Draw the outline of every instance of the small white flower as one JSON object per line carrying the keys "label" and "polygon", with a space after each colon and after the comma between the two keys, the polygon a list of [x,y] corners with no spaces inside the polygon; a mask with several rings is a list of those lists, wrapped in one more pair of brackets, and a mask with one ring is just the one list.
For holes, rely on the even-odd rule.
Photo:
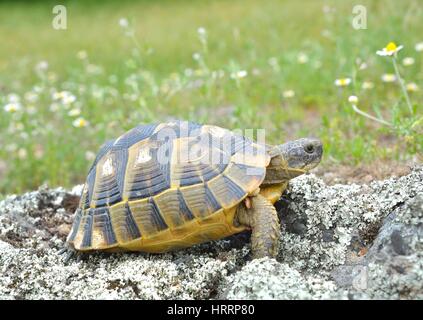
{"label": "small white flower", "polygon": [[415,63],[415,59],[411,57],[407,57],[402,60],[402,64],[405,66],[410,66],[414,64]]}
{"label": "small white flower", "polygon": [[207,33],[205,28],[204,27],[200,27],[197,29],[197,34],[198,32],[199,36],[204,37],[206,34]]}
{"label": "small white flower", "polygon": [[420,42],[415,45],[415,50],[418,52],[423,52],[423,42]]}
{"label": "small white flower", "polygon": [[78,108],[73,108],[75,109],[71,109],[68,113],[68,115],[72,117],[79,116],[81,114],[81,110]]}
{"label": "small white flower", "polygon": [[381,80],[384,82],[389,83],[395,82],[397,79],[397,78],[394,74],[384,74],[381,76]]}
{"label": "small white flower", "polygon": [[4,106],[4,110],[9,113],[14,113],[20,110],[21,109],[21,105],[18,103],[9,103]]}
{"label": "small white flower", "polygon": [[69,105],[76,101],[76,97],[71,93],[67,91],[63,91],[59,92],[54,92],[53,95],[53,99],[55,100],[59,100],[65,105]]}
{"label": "small white flower", "polygon": [[74,102],[76,101],[76,97],[74,95],[70,94],[63,97],[62,101],[64,105],[69,105]]}
{"label": "small white flower", "polygon": [[396,55],[396,53],[400,51],[403,47],[402,45],[398,46],[393,42],[389,42],[387,46],[382,49],[377,51],[376,54],[382,56],[391,56]]}
{"label": "small white flower", "polygon": [[85,127],[89,125],[89,122],[83,118],[81,117],[76,119],[75,119],[72,123],[74,127],[80,128]]}
{"label": "small white flower", "polygon": [[121,18],[120,17],[119,22],[120,27],[125,28],[127,28],[129,26],[129,22],[128,21],[126,18]]}
{"label": "small white flower", "polygon": [[36,70],[39,71],[46,71],[48,68],[48,62],[46,61],[40,61],[35,67]]}
{"label": "small white flower", "polygon": [[419,88],[417,84],[413,82],[409,83],[406,86],[406,90],[410,92],[415,92],[419,90]]}
{"label": "small white flower", "polygon": [[353,95],[349,97],[348,100],[351,104],[357,104],[358,102],[358,97]]}
{"label": "small white flower", "polygon": [[200,54],[196,52],[197,53],[194,53],[192,57],[193,57],[193,59],[197,61],[200,60],[201,56]]}
{"label": "small white flower", "polygon": [[77,58],[81,60],[83,60],[87,59],[88,55],[86,51],[82,50],[77,53]]}
{"label": "small white flower", "polygon": [[249,73],[245,70],[241,70],[231,73],[231,78],[234,79],[240,79],[246,77],[248,74]]}
{"label": "small white flower", "polygon": [[288,99],[289,98],[293,98],[295,95],[295,91],[291,90],[285,90],[287,91],[283,91],[282,95],[283,97]]}
{"label": "small white flower", "polygon": [[362,85],[362,89],[366,90],[373,89],[374,87],[374,83],[370,81],[364,81]]}
{"label": "small white flower", "polygon": [[297,62],[300,64],[304,64],[308,62],[309,60],[308,56],[304,53],[299,53],[297,57]]}
{"label": "small white flower", "polygon": [[351,85],[351,78],[339,78],[341,79],[336,79],[334,83],[336,86],[340,87],[344,87],[349,85],[350,83]]}

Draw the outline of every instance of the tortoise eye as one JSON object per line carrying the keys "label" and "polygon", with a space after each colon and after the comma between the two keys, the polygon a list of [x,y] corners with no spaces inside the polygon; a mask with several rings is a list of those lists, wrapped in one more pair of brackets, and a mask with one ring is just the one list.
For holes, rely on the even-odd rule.
{"label": "tortoise eye", "polygon": [[306,146],[305,144],[304,150],[308,153],[313,153],[314,151],[314,146],[311,144],[307,144]]}

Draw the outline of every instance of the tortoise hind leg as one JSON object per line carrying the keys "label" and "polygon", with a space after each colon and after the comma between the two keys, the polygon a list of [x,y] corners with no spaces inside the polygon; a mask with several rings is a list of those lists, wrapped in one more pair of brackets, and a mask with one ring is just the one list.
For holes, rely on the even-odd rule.
{"label": "tortoise hind leg", "polygon": [[253,258],[272,257],[277,257],[279,246],[279,239],[281,234],[279,221],[276,210],[271,202],[261,195],[259,194],[250,198],[251,202],[251,208],[248,208],[243,205],[239,205],[238,216],[238,221],[242,224],[246,225],[252,229],[251,242]]}

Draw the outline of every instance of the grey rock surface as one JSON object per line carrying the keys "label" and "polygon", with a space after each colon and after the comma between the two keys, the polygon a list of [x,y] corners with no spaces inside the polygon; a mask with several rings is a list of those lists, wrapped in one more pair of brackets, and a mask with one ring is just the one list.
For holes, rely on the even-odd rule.
{"label": "grey rock surface", "polygon": [[249,233],[244,233],[225,239],[166,254],[121,253],[117,254],[98,253],[85,256],[81,261],[72,260],[66,265],[58,252],[63,245],[72,220],[75,200],[80,191],[80,185],[71,191],[42,187],[36,191],[17,196],[9,196],[0,202],[0,298],[9,299],[252,299],[423,299],[423,167],[416,167],[406,176],[373,182],[368,185],[326,185],[322,180],[311,174],[293,179],[288,191],[276,205],[282,222],[281,248],[277,260],[266,258],[252,261],[250,256]]}

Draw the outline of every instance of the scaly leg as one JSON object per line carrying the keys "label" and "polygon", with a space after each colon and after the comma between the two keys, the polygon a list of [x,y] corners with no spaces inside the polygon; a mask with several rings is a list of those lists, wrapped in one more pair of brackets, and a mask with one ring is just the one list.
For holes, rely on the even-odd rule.
{"label": "scaly leg", "polygon": [[276,257],[278,253],[279,241],[281,231],[279,221],[276,210],[270,201],[261,195],[259,194],[254,196],[250,197],[251,204],[251,208],[248,208],[244,205],[240,205],[238,210],[237,217],[239,222],[251,228],[252,230],[251,241],[253,258],[260,258],[268,256],[271,257]]}

